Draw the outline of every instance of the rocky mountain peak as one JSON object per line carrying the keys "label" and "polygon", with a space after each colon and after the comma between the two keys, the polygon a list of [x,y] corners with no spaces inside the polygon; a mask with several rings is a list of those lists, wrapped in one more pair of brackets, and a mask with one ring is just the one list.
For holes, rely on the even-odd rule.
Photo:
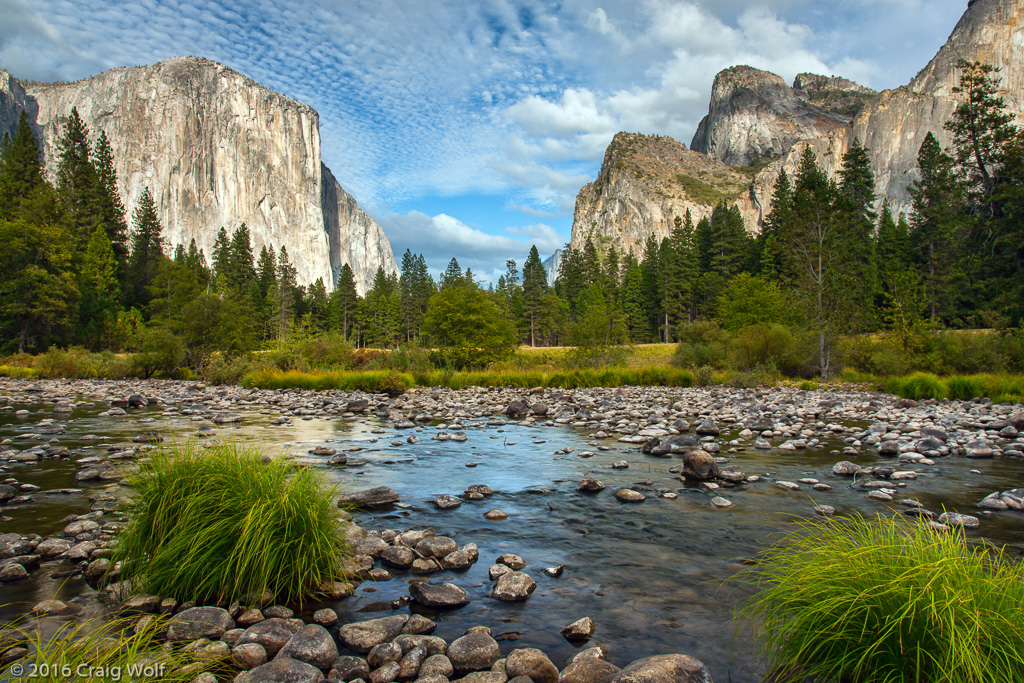
{"label": "rocky mountain peak", "polygon": [[791,87],[778,75],[747,66],[728,68],[717,75],[713,86],[708,115],[702,120],[691,143],[691,149],[717,158],[732,166],[747,166],[782,154],[800,139],[827,137],[830,132],[849,123],[851,116],[834,110],[832,106],[820,107],[810,101],[810,92]]}
{"label": "rocky mountain peak", "polygon": [[130,213],[145,188],[151,188],[169,247],[194,241],[209,257],[219,229],[235,230],[243,221],[249,228],[254,250],[286,248],[302,285],[320,279],[330,288],[344,261],[352,267],[360,291],[364,291],[379,266],[392,273],[398,269],[384,232],[337,183],[321,160],[319,117],[315,109],[265,87],[225,65],[198,57],[174,57],[149,66],[117,68],[73,83],[22,83],[5,72],[0,72],[0,133],[13,131],[21,111],[25,111],[42,143],[47,174],[55,176],[58,141],[72,108],[76,108],[94,137],[104,131],[111,143],[122,198]]}
{"label": "rocky mountain peak", "polygon": [[671,137],[620,132],[614,136],[595,181],[584,186],[577,197],[570,247],[579,250],[590,237],[602,248],[610,246],[640,256],[646,236],[653,233],[659,240],[669,234],[676,218],[689,211],[695,221],[709,214],[718,203],[738,204],[754,226],[757,219],[757,207],[750,201],[749,190],[753,176],[751,172],[731,168],[719,160],[691,150]]}

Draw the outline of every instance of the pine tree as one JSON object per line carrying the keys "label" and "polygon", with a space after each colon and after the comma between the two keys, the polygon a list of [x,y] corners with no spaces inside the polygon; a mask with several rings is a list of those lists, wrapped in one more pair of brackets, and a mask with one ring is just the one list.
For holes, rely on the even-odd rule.
{"label": "pine tree", "polygon": [[103,227],[98,225],[91,237],[83,259],[79,279],[79,289],[81,296],[79,312],[78,337],[83,343],[93,349],[100,348],[105,342],[109,343],[108,334],[116,323],[117,315],[120,310],[120,290],[117,277],[118,273],[118,263],[112,246]]}
{"label": "pine tree", "polygon": [[792,219],[792,187],[785,169],[782,169],[774,185],[771,211],[765,219],[762,231],[758,238],[761,244],[760,252],[761,256],[760,271],[766,277],[774,281],[779,281],[781,277],[782,257],[778,242],[778,235]]}
{"label": "pine tree", "polygon": [[102,213],[100,206],[100,197],[101,191],[96,170],[91,159],[91,145],[88,138],[88,130],[75,108],[73,108],[58,144],[57,190],[59,198],[69,211],[74,225],[75,240],[83,252],[95,227],[100,224]]}
{"label": "pine tree", "polygon": [[874,222],[877,216],[873,209],[875,198],[875,182],[867,149],[855,138],[848,151],[844,154],[839,176],[840,209],[845,220],[844,237],[847,253],[846,258],[851,277],[847,296],[854,305],[851,310],[860,317],[859,322],[863,323],[877,290],[877,270],[875,257]]}
{"label": "pine tree", "polygon": [[39,190],[45,183],[43,178],[40,149],[36,138],[32,132],[26,113],[22,110],[13,139],[5,135],[0,151],[0,220],[13,220],[22,216],[21,205]]}
{"label": "pine tree", "polygon": [[901,270],[907,269],[911,264],[910,238],[905,216],[901,214],[898,223],[894,218],[887,198],[883,201],[882,210],[878,219],[877,242],[877,258],[880,271]]}
{"label": "pine tree", "polygon": [[131,247],[128,266],[129,280],[132,288],[130,302],[132,306],[142,307],[148,304],[150,299],[148,288],[154,277],[163,254],[162,230],[156,211],[155,203],[148,187],[146,187],[133,214],[133,225],[131,237]]}
{"label": "pine tree", "polygon": [[529,320],[529,337],[531,346],[536,346],[538,321],[542,311],[543,298],[548,289],[547,276],[536,246],[532,245],[523,269],[523,283],[522,292],[524,313]]}
{"label": "pine tree", "polygon": [[956,163],[975,203],[979,209],[988,209],[982,218],[987,219],[996,213],[991,203],[991,195],[996,183],[996,175],[1005,146],[1014,138],[1013,115],[1006,111],[1004,100],[998,96],[998,78],[992,75],[999,72],[998,68],[976,61],[972,63],[962,59],[955,65],[961,72],[959,84],[952,92],[966,96],[945,126],[952,134]]}
{"label": "pine tree", "polygon": [[344,339],[349,340],[358,309],[359,299],[356,288],[353,271],[346,262],[340,270],[337,282],[329,297],[329,314],[332,328],[341,330]]}
{"label": "pine tree", "polygon": [[228,268],[227,277],[228,285],[240,301],[244,299],[250,290],[252,283],[256,282],[257,278],[249,230],[244,222],[233,232],[228,252]]}
{"label": "pine tree", "polygon": [[117,188],[117,176],[114,167],[112,151],[105,132],[101,132],[95,151],[94,162],[97,178],[99,222],[104,228],[113,251],[118,267],[119,280],[123,283],[127,274],[128,248],[128,232],[125,209]]}
{"label": "pine tree", "polygon": [[918,156],[919,179],[915,181],[910,189],[913,207],[911,241],[925,284],[931,319],[935,320],[945,312],[953,297],[951,287],[960,268],[961,227],[966,213],[963,188],[956,174],[954,158],[942,151],[936,139],[930,132],[921,145]]}
{"label": "pine tree", "polygon": [[465,277],[457,260],[454,256],[449,262],[445,271],[442,275],[441,284],[441,288],[452,286],[462,281]]}
{"label": "pine tree", "polygon": [[214,272],[214,276],[218,284],[218,289],[222,289],[227,286],[231,257],[231,241],[225,228],[221,227],[217,234],[213,247],[212,258],[212,267]]}
{"label": "pine tree", "polygon": [[291,265],[286,248],[282,244],[277,259],[277,276],[275,284],[276,296],[275,306],[277,334],[279,349],[287,338],[294,321],[296,280],[297,275],[295,268]]}

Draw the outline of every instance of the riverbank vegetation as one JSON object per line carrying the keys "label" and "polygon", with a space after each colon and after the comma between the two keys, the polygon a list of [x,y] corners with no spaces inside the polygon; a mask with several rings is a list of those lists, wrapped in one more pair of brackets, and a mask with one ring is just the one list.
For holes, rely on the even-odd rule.
{"label": "riverbank vegetation", "polygon": [[151,615],[140,620],[134,617],[119,617],[106,620],[92,619],[65,622],[54,632],[43,627],[43,622],[5,624],[3,633],[7,643],[18,643],[30,652],[13,665],[4,667],[4,674],[15,680],[31,680],[46,683],[65,683],[70,680],[98,681],[159,680],[171,683],[187,683],[194,680],[199,672],[208,671],[229,673],[230,669],[215,657],[205,656],[200,652],[187,652],[163,647],[169,617]]}
{"label": "riverbank vegetation", "polygon": [[758,591],[743,615],[760,625],[755,634],[765,649],[768,670],[776,672],[773,680],[864,680],[910,683],[925,681],[972,683],[978,681],[1017,680],[1024,667],[1024,626],[1019,617],[1024,593],[1024,565],[991,546],[969,542],[961,531],[937,532],[926,524],[897,516],[891,519],[845,519],[799,522],[797,530],[761,555],[758,566],[745,576]]}
{"label": "riverbank vegetation", "polygon": [[269,592],[277,600],[299,604],[326,583],[342,580],[345,548],[335,493],[315,468],[295,468],[283,458],[264,457],[257,448],[223,444],[209,449],[190,444],[154,451],[129,481],[136,495],[128,509],[129,522],[115,543],[111,566],[120,565],[120,580],[129,580],[137,591],[185,601],[228,603]]}

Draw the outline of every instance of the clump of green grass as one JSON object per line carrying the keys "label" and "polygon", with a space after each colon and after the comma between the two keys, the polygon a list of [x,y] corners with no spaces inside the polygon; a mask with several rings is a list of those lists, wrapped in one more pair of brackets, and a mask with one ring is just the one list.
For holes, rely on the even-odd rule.
{"label": "clump of green grass", "polygon": [[135,588],[148,593],[185,600],[228,602],[268,590],[280,600],[300,603],[325,582],[342,579],[342,557],[345,552],[334,491],[315,469],[297,469],[281,458],[263,459],[259,449],[226,444],[208,450],[190,444],[156,452],[130,481],[137,494],[128,510],[131,519],[115,545],[112,561],[122,563],[122,577],[127,576]]}
{"label": "clump of green grass", "polygon": [[192,681],[199,672],[206,671],[228,674],[230,670],[223,663],[203,657],[202,653],[163,650],[162,633],[166,631],[166,618],[150,616],[138,621],[130,618],[118,618],[101,624],[93,620],[65,623],[54,633],[44,630],[38,622],[33,625],[17,624],[6,627],[9,637],[30,650],[28,655],[6,667],[0,675],[1,680],[31,680],[46,683],[65,683],[71,680],[104,681],[109,680],[159,680],[174,683]]}
{"label": "clump of green grass", "polygon": [[917,400],[947,398],[949,391],[945,383],[932,373],[915,373],[908,376],[891,378],[885,385],[885,391],[907,398]]}
{"label": "clump of green grass", "polygon": [[888,520],[849,519],[800,522],[796,531],[762,554],[759,566],[744,577],[759,590],[742,614],[760,624],[758,636],[776,680],[874,681],[888,683],[972,683],[1019,680],[1024,669],[1024,566],[991,546],[973,547],[961,533],[937,533],[922,523],[896,518]]}

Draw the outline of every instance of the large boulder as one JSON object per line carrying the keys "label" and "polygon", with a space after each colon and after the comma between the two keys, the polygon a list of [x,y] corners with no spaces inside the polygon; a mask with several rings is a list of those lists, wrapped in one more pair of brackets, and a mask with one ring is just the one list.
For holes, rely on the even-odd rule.
{"label": "large boulder", "polygon": [[505,411],[505,414],[512,419],[520,419],[525,416],[530,410],[530,405],[526,402],[520,399],[517,399],[510,402]]}
{"label": "large boulder", "polygon": [[684,478],[699,481],[704,481],[716,478],[719,472],[713,456],[705,451],[698,449],[686,453],[683,458],[683,465],[682,474]]}
{"label": "large boulder", "polygon": [[451,583],[446,583],[438,585],[425,582],[410,583],[410,594],[415,602],[421,605],[434,608],[453,608],[465,605],[470,602],[465,590]]}
{"label": "large boulder", "polygon": [[611,683],[712,683],[712,678],[709,671],[703,663],[696,659],[687,655],[669,654],[649,657],[635,661],[625,668],[613,679]]}
{"label": "large boulder", "polygon": [[499,576],[493,588],[492,595],[500,600],[510,602],[526,600],[536,588],[536,583],[528,574],[518,571],[512,571]]}
{"label": "large boulder", "polygon": [[338,638],[342,645],[361,653],[367,653],[376,645],[393,639],[402,634],[419,634],[428,633],[437,627],[434,622],[419,615],[408,616],[393,616],[346,624],[338,628]]}
{"label": "large boulder", "polygon": [[201,638],[218,639],[228,630],[234,628],[235,624],[229,613],[224,609],[216,607],[194,607],[185,610],[171,618],[169,625],[167,639],[171,641],[187,641],[196,640]]}
{"label": "large boulder", "polygon": [[534,683],[557,683],[559,676],[558,670],[548,657],[541,650],[533,648],[523,648],[514,650],[507,656],[505,666],[507,677],[511,679],[521,676],[529,677]]}
{"label": "large boulder", "polygon": [[456,672],[460,673],[487,670],[502,656],[498,644],[491,636],[481,632],[472,632],[453,641],[448,647],[447,656]]}
{"label": "large boulder", "polygon": [[621,669],[606,660],[603,649],[597,647],[592,647],[575,655],[564,668],[559,677],[559,683],[608,683],[620,673]]}
{"label": "large boulder", "polygon": [[399,502],[400,498],[398,494],[391,488],[384,486],[380,486],[343,495],[338,502],[339,507],[364,507],[369,508],[386,506]]}
{"label": "large boulder", "polygon": [[286,657],[304,662],[326,673],[332,664],[338,656],[338,649],[332,636],[323,626],[316,624],[307,624],[298,631],[277,654],[277,659]]}
{"label": "large boulder", "polygon": [[268,658],[273,658],[291,639],[299,629],[294,622],[280,618],[269,618],[254,624],[245,630],[236,642],[236,646],[251,643],[260,644],[266,651]]}
{"label": "large boulder", "polygon": [[248,680],[254,683],[318,683],[324,679],[323,674],[316,668],[301,661],[289,658],[281,658],[257,667],[248,672]]}

